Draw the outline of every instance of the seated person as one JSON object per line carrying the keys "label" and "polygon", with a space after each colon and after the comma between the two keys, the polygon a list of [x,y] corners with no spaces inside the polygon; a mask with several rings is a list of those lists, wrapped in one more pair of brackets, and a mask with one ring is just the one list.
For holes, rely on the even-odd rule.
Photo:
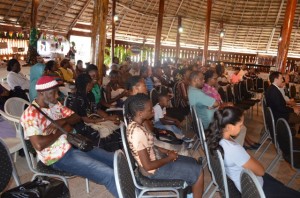
{"label": "seated person", "polygon": [[125,106],[125,115],[131,118],[131,122],[127,128],[127,136],[130,149],[134,157],[138,164],[141,173],[150,178],[155,179],[164,179],[171,180],[178,179],[186,181],[189,186],[192,186],[193,197],[198,198],[202,197],[204,185],[204,174],[201,165],[198,164],[196,160],[190,157],[180,156],[174,151],[164,149],[157,147],[159,152],[166,155],[162,158],[157,160],[154,150],[154,146],[152,133],[148,131],[143,125],[143,121],[153,118],[153,107],[147,95],[143,94],[138,94],[128,98],[128,102]]}
{"label": "seated person", "polygon": [[230,79],[231,83],[236,84],[240,82],[241,81],[240,78],[239,73],[240,69],[238,68],[239,67],[235,68],[234,72],[231,76]]}
{"label": "seated person", "polygon": [[122,107],[124,102],[126,99],[128,94],[126,90],[120,85],[119,81],[120,75],[119,77],[119,72],[115,70],[112,70],[110,73],[110,82],[107,84],[105,92],[106,94],[106,99],[108,104],[119,107]]}
{"label": "seated person", "polygon": [[78,60],[76,66],[75,73],[76,71],[76,76],[81,75],[79,74],[85,73],[85,68],[83,68],[83,61],[82,60]]}
{"label": "seated person", "polygon": [[93,82],[91,78],[88,74],[80,74],[77,78],[75,83],[76,89],[76,94],[68,96],[67,106],[77,114],[81,117],[84,122],[100,133],[100,137],[103,138],[107,137],[113,133],[117,129],[119,129],[119,119],[116,115],[110,116],[104,111],[100,109],[97,109],[95,102],[94,96],[91,92],[93,86]]}
{"label": "seated person", "polygon": [[[83,177],[105,186],[112,194],[113,196],[118,197],[118,195],[115,183],[113,165],[113,153],[111,153],[99,148],[94,148],[92,151],[84,152],[78,149],[74,149],[71,144],[67,141],[66,134],[64,134],[59,130],[44,116],[33,106],[31,104],[24,112],[20,121],[24,129],[24,135],[25,139],[29,139],[37,153],[39,160],[46,165],[54,169],[67,172],[76,175]],[[58,88],[57,89],[58,84],[52,77],[44,76],[37,81],[36,88],[38,93],[37,97],[32,103],[38,107],[64,129],[69,132],[73,130],[73,125],[81,121],[81,118],[71,110],[61,105],[56,99]]]}
{"label": "seated person", "polygon": [[20,72],[21,70],[21,66],[17,59],[12,59],[8,61],[7,66],[7,72],[8,70],[7,78],[7,82],[11,90],[13,90],[16,88],[14,87],[19,87],[23,90],[27,91],[28,93],[30,86],[30,81]]}
{"label": "seated person", "polygon": [[255,71],[255,68],[251,68],[249,71],[249,72],[246,73],[243,77],[244,81],[246,79],[253,79],[254,80],[258,78],[258,77]]}
{"label": "seated person", "polygon": [[52,60],[48,61],[45,65],[44,74],[42,75],[47,76],[52,76],[58,78],[60,78],[61,80],[59,73],[58,67],[58,63],[56,61]]}
{"label": "seated person", "polygon": [[152,71],[150,67],[147,67],[143,66],[142,68],[141,66],[140,73],[142,78],[144,78],[148,93],[149,92],[154,88],[154,83],[152,77]]}
{"label": "seated person", "polygon": [[69,60],[67,59],[63,59],[60,64],[60,67],[58,68],[58,72],[61,78],[66,82],[74,82],[74,79],[76,79],[76,73],[71,64]]}
{"label": "seated person", "polygon": [[[92,91],[91,91],[94,96],[95,102],[97,106],[98,109],[106,110],[106,109],[111,107],[113,105],[108,104],[105,100],[104,96],[103,95],[103,88],[100,80],[99,77],[98,67],[97,66],[93,64],[89,64],[86,69],[86,73],[92,78],[94,86],[93,84],[93,86]],[[106,67],[107,66],[103,65],[103,73],[107,72],[106,71]],[[104,80],[103,78],[102,81]]]}
{"label": "seated person", "polygon": [[187,89],[188,91],[189,81],[189,76],[191,72],[191,70],[187,69],[183,69],[179,71],[182,77],[180,81],[177,84],[175,89],[174,98],[174,106],[177,108],[187,108],[187,111],[190,111],[189,107]]}
{"label": "seated person", "polygon": [[257,177],[267,198],[283,197],[288,198],[293,198],[300,197],[300,192],[294,190],[286,186],[265,172],[263,165],[253,157],[246,152],[243,147],[236,142],[232,137],[238,136],[240,130],[243,125],[244,119],[243,113],[240,109],[233,107],[226,107],[222,110],[219,110],[215,112],[213,120],[206,132],[209,151],[213,151],[218,149],[223,155],[223,157],[226,174],[234,183],[237,189],[241,191],[240,175],[243,169],[248,169],[252,171]]}
{"label": "seated person", "polygon": [[[192,142],[193,140],[184,136],[182,130],[180,129],[181,125],[181,122],[175,118],[170,117],[166,115],[166,107],[168,106],[169,98],[167,95],[159,95],[158,102],[153,108],[154,110],[154,127],[159,129],[168,130],[174,133],[178,139],[182,139],[185,142]],[[191,147],[192,145],[193,144],[188,145]]]}
{"label": "seated person", "polygon": [[35,86],[38,79],[43,75],[45,66],[43,58],[39,55],[35,58],[37,59],[37,63],[30,68],[30,86],[29,93],[30,101],[32,101],[36,98],[37,94],[36,89],[35,91]]}

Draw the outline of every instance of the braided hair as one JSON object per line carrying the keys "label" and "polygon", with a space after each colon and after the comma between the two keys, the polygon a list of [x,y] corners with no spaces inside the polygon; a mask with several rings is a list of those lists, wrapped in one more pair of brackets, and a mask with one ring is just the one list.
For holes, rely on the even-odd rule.
{"label": "braided hair", "polygon": [[125,114],[126,118],[131,122],[136,115],[137,112],[139,111],[143,111],[145,108],[145,104],[150,100],[148,96],[142,93],[138,93],[138,94],[128,97],[124,104]]}
{"label": "braided hair", "polygon": [[243,111],[237,107],[233,107],[229,106],[230,107],[225,107],[224,109],[216,111],[214,114],[213,120],[206,131],[207,142],[209,150],[213,156],[213,151],[217,149],[221,151],[222,155],[224,154],[223,150],[219,143],[223,137],[223,132],[225,127],[229,124],[235,125],[236,124],[241,121],[243,115]]}

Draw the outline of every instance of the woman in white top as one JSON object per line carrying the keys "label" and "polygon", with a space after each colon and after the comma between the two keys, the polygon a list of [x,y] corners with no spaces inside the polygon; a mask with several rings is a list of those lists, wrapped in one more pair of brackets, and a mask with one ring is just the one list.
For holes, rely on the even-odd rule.
{"label": "woman in white top", "polygon": [[12,59],[8,61],[7,66],[7,71],[9,72],[7,76],[7,82],[11,90],[12,90],[17,86],[21,87],[21,89],[28,91],[29,89],[30,83],[29,79],[27,79],[21,72],[20,74],[21,68],[20,64],[17,59]]}
{"label": "woman in white top", "polygon": [[265,194],[267,198],[279,197],[292,198],[300,197],[300,192],[294,190],[285,186],[285,185],[274,178],[265,172],[264,168],[260,162],[246,152],[245,149],[232,138],[233,137],[237,136],[242,126],[243,126],[244,118],[242,110],[235,107],[226,107],[222,110],[219,110],[215,112],[213,121],[206,132],[207,136],[207,140],[208,146],[210,151],[216,150],[220,150],[223,156],[225,169],[227,176],[234,182],[236,187],[241,191],[240,175],[243,169],[248,169],[252,171],[257,177],[259,181],[263,188]]}

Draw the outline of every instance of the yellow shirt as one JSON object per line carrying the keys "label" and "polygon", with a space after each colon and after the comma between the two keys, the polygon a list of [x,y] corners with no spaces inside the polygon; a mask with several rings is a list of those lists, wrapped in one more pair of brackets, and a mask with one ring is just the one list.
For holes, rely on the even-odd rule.
{"label": "yellow shirt", "polygon": [[62,67],[59,68],[59,69],[61,76],[63,79],[63,80],[68,82],[73,81],[73,72],[69,70]]}

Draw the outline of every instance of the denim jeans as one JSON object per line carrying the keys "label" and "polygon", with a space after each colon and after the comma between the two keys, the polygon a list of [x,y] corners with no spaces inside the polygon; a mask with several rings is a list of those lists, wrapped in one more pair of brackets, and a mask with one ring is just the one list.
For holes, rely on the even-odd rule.
{"label": "denim jeans", "polygon": [[191,186],[196,183],[201,173],[202,167],[203,166],[199,165],[195,159],[191,157],[183,156],[179,155],[176,161],[168,163],[161,167],[156,170],[153,175],[149,176],[152,179],[162,179],[171,180],[178,179],[183,180],[190,186]]}
{"label": "denim jeans", "polygon": [[172,131],[176,136],[178,139],[182,139],[183,135],[182,131],[177,126],[173,125],[164,125],[161,121],[157,121],[154,123],[154,127],[159,129]]}
{"label": "denim jeans", "polygon": [[104,150],[99,148],[95,148],[88,152],[84,152],[77,149],[71,148],[60,160],[51,165],[54,169],[63,171],[89,179],[99,184],[104,185],[116,198],[118,195],[115,183],[113,165],[113,157],[114,157],[113,153]]}

